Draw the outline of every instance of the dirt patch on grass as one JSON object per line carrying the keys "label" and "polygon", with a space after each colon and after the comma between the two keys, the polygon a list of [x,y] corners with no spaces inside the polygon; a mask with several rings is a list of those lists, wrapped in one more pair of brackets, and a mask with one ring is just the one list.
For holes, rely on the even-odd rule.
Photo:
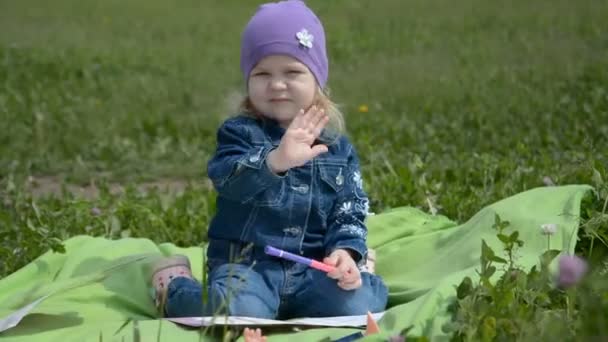
{"label": "dirt patch on grass", "polygon": [[[64,190],[79,198],[92,199],[98,198],[100,193],[100,187],[94,180],[85,185],[72,184],[64,182],[61,178],[54,176],[38,176],[36,177],[30,176],[26,183],[26,190],[31,192],[32,196],[38,198],[52,196],[60,196]],[[207,177],[198,182],[187,181],[182,179],[169,179],[167,178],[150,181],[135,183],[138,191],[147,192],[155,190],[165,193],[176,194],[182,192],[189,186],[196,188],[212,189],[212,183]],[[124,193],[127,185],[116,182],[112,182],[107,185],[111,194],[119,194]]]}

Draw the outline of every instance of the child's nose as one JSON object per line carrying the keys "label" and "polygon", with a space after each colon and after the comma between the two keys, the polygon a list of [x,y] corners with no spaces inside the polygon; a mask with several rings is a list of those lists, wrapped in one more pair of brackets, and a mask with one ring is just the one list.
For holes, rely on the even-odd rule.
{"label": "child's nose", "polygon": [[276,78],[272,78],[270,82],[270,88],[274,90],[280,90],[285,89],[287,85],[286,84],[285,80],[282,78],[274,77]]}

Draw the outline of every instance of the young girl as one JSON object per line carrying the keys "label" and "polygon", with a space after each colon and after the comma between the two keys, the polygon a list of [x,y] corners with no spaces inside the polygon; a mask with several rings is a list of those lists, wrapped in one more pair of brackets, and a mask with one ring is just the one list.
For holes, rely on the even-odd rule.
{"label": "young girl", "polygon": [[[244,102],[242,115],[229,119],[218,129],[216,153],[208,164],[208,174],[218,192],[217,211],[209,227],[207,257],[208,280],[205,289],[192,277],[187,258],[178,256],[166,259],[156,265],[153,281],[159,301],[163,298],[165,315],[171,317],[223,314],[274,319],[352,315],[361,315],[384,310],[387,302],[387,289],[380,278],[366,268],[368,253],[366,242],[367,231],[364,221],[369,209],[369,201],[363,189],[358,159],[353,146],[342,133],[342,116],[325,92],[328,70],[324,30],[317,16],[301,0],[289,0],[261,5],[244,30],[241,49],[241,67],[247,86],[247,97]],[[264,246],[272,246],[335,266],[335,270],[327,273],[296,263],[264,254]]]}

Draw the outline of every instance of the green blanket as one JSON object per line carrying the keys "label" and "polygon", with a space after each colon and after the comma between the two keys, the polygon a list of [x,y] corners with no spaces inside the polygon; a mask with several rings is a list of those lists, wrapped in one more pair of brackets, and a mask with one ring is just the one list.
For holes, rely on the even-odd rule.
{"label": "green blanket", "polygon": [[[537,263],[539,255],[547,248],[547,239],[540,234],[540,225],[546,223],[558,224],[558,232],[551,240],[551,247],[572,253],[576,244],[581,198],[592,189],[584,184],[533,189],[502,200],[481,210],[467,222],[459,225],[443,216],[433,216],[411,207],[401,207],[368,218],[369,234],[369,245],[377,250],[377,271],[385,280],[390,290],[389,309],[379,323],[383,333],[373,339],[386,338],[413,324],[412,334],[426,336],[432,340],[447,340],[448,336],[441,328],[450,318],[446,308],[455,295],[455,286],[467,275],[477,280],[475,270],[478,269],[482,238],[497,252],[502,248],[492,228],[496,214],[520,231],[521,239],[526,242],[520,252],[519,263],[528,268]],[[202,272],[202,248],[180,248],[170,244],[156,244],[149,240],[132,238],[115,240],[85,236],[78,236],[65,241],[66,254],[47,253],[20,270],[0,281],[0,319],[44,294],[52,294],[21,321],[19,325],[0,334],[0,339],[8,341],[131,341],[136,333],[145,341],[181,341],[215,340],[218,335],[200,338],[198,330],[185,328],[164,320],[158,320],[145,283],[146,273],[142,258],[152,254],[187,254],[192,261],[195,275],[200,279]],[[343,328],[324,328],[293,332],[266,330],[270,341],[318,341],[328,337],[335,339],[357,330]]]}

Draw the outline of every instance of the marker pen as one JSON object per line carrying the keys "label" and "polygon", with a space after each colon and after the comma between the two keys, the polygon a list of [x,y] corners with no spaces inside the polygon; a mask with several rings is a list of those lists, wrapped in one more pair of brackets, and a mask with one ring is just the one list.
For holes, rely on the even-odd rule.
{"label": "marker pen", "polygon": [[336,269],[334,267],[326,264],[315,260],[304,257],[285,251],[279,249],[271,246],[265,246],[265,253],[269,255],[278,257],[286,259],[292,261],[300,263],[305,264],[311,267],[324,272],[330,272]]}

